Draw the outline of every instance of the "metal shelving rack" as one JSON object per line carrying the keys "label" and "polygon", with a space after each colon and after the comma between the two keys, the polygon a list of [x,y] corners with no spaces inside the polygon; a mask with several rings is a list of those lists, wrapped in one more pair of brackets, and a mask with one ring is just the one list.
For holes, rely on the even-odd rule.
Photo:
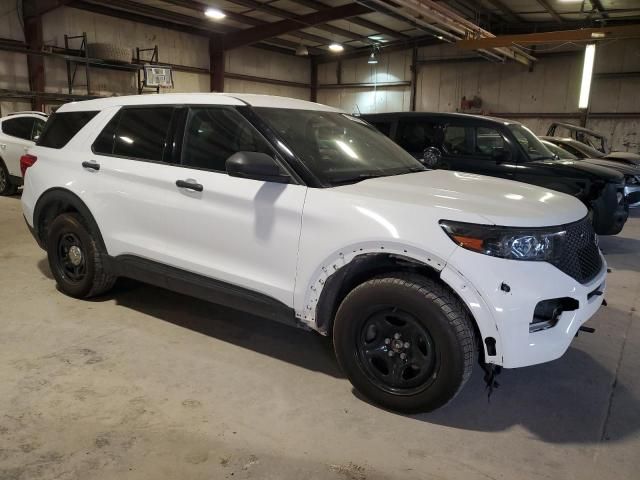
{"label": "metal shelving rack", "polygon": [[[91,69],[92,67],[123,71],[136,72],[138,84],[137,89],[139,94],[152,90],[159,94],[160,88],[145,89],[143,82],[143,67],[145,63],[154,64],[159,64],[158,59],[158,47],[157,45],[152,48],[136,48],[136,57],[133,64],[117,63],[111,63],[106,60],[90,58],[88,54],[87,43],[87,35],[84,31],[81,35],[72,36],[68,35],[64,35],[65,45],[65,59],[67,66],[68,94],[72,95],[75,87],[86,87],[88,96],[91,96]],[[76,84],[76,80],[78,68],[84,68],[85,72],[86,84],[82,85]],[[151,51],[151,58],[147,60],[141,57]],[[79,48],[72,48],[76,42],[80,42]]]}

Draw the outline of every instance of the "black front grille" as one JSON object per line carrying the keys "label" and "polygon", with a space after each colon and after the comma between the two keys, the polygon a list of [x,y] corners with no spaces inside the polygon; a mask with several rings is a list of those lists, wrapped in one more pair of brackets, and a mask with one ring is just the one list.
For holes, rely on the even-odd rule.
{"label": "black front grille", "polygon": [[595,234],[589,218],[585,217],[584,219],[575,223],[567,225],[565,242],[563,251],[561,256],[552,262],[556,267],[582,284],[588,283],[599,273],[602,267],[602,262]]}

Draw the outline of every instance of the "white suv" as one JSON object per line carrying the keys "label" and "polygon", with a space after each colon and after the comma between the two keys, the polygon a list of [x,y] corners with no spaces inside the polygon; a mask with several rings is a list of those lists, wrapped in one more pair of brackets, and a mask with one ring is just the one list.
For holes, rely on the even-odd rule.
{"label": "white suv", "polygon": [[121,275],[333,336],[337,359],[356,389],[378,404],[404,413],[431,410],[446,404],[465,384],[477,359],[491,373],[495,366],[520,367],[556,359],[565,352],[577,331],[601,306],[607,270],[584,206],[573,197],[533,186],[490,177],[442,170],[430,171],[367,123],[334,108],[293,99],[245,94],[171,94],[109,98],[66,104],[51,117],[37,143],[21,161],[28,170],[22,199],[24,214],[38,243],[47,250],[50,268],[62,292],[82,299],[106,292]]}
{"label": "white suv", "polygon": [[0,119],[0,195],[14,195],[22,182],[22,176],[19,165],[20,157],[30,148],[41,133],[47,119],[47,115],[40,112],[17,112]]}

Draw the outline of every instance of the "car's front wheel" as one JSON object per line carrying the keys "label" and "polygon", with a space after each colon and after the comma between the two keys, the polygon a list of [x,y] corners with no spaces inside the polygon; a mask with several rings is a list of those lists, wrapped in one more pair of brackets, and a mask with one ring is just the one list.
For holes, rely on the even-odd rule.
{"label": "car's front wheel", "polygon": [[360,285],[347,295],[337,311],[333,332],[334,346],[339,363],[356,389],[373,402],[392,410],[408,413],[430,411],[445,405],[459,392],[471,375],[476,348],[472,321],[458,298],[443,285],[431,279],[413,274],[395,274],[375,278]]}
{"label": "car's front wheel", "polygon": [[104,264],[104,255],[90,230],[81,216],[74,213],[67,213],[59,216],[50,225],[46,244],[49,266],[60,290],[67,295],[77,298],[89,298],[107,292],[113,285],[116,278],[107,271]]}

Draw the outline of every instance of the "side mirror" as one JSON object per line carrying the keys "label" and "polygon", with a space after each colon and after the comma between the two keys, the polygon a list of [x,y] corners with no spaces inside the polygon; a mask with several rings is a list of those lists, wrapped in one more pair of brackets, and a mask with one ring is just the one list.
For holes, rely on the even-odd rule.
{"label": "side mirror", "polygon": [[276,162],[274,158],[267,154],[259,152],[240,151],[230,156],[226,161],[226,169],[229,176],[241,178],[258,180],[267,182],[280,183],[290,183],[290,176],[283,172]]}
{"label": "side mirror", "polygon": [[510,150],[506,148],[502,147],[495,147],[492,151],[492,159],[498,164],[507,162],[511,159],[512,155]]}

